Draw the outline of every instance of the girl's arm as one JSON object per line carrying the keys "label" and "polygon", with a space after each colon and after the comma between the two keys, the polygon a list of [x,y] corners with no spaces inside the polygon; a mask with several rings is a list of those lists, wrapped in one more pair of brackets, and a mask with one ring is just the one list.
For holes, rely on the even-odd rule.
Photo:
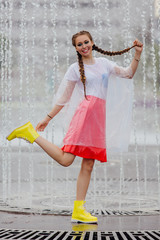
{"label": "girl's arm", "polygon": [[132,43],[135,45],[138,45],[135,48],[135,55],[129,67],[122,67],[116,66],[114,67],[114,71],[113,73],[118,76],[124,78],[133,78],[134,75],[137,69],[139,61],[140,61],[140,57],[143,49],[143,45],[140,41],[136,40]]}
{"label": "girl's arm", "polygon": [[49,118],[49,120],[50,120],[58,114],[60,110],[65,106],[63,105],[54,105],[53,109],[48,113],[47,118]]}
{"label": "girl's arm", "polygon": [[132,77],[133,77],[137,69],[139,61],[140,61],[141,54],[143,49],[143,44],[141,42],[136,39],[133,43],[133,44],[138,46],[135,47],[135,55],[133,59],[131,64],[132,72]]}
{"label": "girl's arm", "polygon": [[37,131],[44,131],[44,130],[52,118],[58,114],[58,112],[65,106],[61,105],[63,106],[58,105],[54,105],[53,109],[49,112],[49,113],[43,120],[38,123],[35,129]]}
{"label": "girl's arm", "polygon": [[56,103],[52,109],[43,120],[38,123],[35,129],[37,130],[35,131],[44,131],[44,130],[48,124],[50,120],[56,116],[68,101],[69,101],[75,86],[76,82],[77,81],[67,81],[67,83],[64,91],[60,98],[57,99]]}

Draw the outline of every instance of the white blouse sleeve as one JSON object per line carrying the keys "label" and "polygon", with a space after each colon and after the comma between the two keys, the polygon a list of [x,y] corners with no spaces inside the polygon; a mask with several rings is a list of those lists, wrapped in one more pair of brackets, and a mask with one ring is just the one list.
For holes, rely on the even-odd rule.
{"label": "white blouse sleeve", "polygon": [[69,101],[72,95],[72,93],[75,87],[76,81],[67,81],[64,90],[60,90],[58,94],[57,93],[57,98],[56,105],[62,105],[60,106],[66,105]]}
{"label": "white blouse sleeve", "polygon": [[79,77],[77,73],[77,65],[78,64],[74,63],[68,69],[61,83],[56,95],[56,99],[55,103],[58,105],[66,105],[69,101],[71,97],[76,84],[79,79]]}
{"label": "white blouse sleeve", "polygon": [[117,65],[115,65],[112,71],[112,74],[122,78],[126,78],[131,79],[133,76],[133,72],[131,66],[129,66],[125,68],[126,67],[121,67]]}
{"label": "white blouse sleeve", "polygon": [[127,78],[131,79],[133,76],[133,72],[131,66],[131,65],[127,67],[124,67],[118,66],[116,62],[109,60],[106,58],[101,58],[103,62],[105,65],[105,66],[109,73],[121,78]]}

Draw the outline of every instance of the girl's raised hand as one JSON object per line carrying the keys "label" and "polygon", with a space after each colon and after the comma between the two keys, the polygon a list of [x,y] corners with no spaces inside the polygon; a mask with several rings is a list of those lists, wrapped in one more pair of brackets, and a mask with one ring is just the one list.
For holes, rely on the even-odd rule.
{"label": "girl's raised hand", "polygon": [[49,119],[47,118],[43,119],[45,120],[40,121],[37,125],[35,129],[37,131],[44,131],[44,130],[48,124],[49,123]]}
{"label": "girl's raised hand", "polygon": [[133,43],[133,44],[135,47],[135,51],[139,52],[140,53],[141,53],[143,49],[143,45],[137,38]]}

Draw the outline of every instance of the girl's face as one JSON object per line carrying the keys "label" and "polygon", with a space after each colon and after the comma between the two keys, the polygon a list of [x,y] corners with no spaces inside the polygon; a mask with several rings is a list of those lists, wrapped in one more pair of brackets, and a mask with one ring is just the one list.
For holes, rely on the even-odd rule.
{"label": "girl's face", "polygon": [[92,49],[93,43],[87,35],[81,35],[77,37],[75,41],[76,45],[75,47],[77,51],[81,54],[82,57],[87,58],[91,57],[92,55]]}

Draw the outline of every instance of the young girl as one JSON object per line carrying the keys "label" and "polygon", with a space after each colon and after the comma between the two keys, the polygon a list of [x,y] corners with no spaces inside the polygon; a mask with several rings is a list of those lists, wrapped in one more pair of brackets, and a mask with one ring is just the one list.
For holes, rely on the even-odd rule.
{"label": "young girl", "polygon": [[[42,121],[37,124],[35,131],[30,122],[14,130],[7,138],[9,141],[15,138],[22,138],[27,140],[31,143],[36,142],[47,154],[61,165],[66,167],[72,164],[76,156],[82,157],[82,162],[80,172],[77,181],[77,186],[76,201],[74,201],[74,206],[72,216],[72,222],[97,223],[97,217],[93,216],[84,209],[84,202],[90,181],[92,169],[94,165],[95,159],[103,162],[107,162],[106,149],[106,100],[108,85],[108,80],[111,75],[126,78],[132,78],[135,73],[139,63],[141,54],[143,48],[143,44],[137,40],[135,40],[132,47],[118,52],[108,52],[98,48],[94,43],[91,34],[86,31],[81,31],[72,36],[72,43],[77,52],[78,58],[78,64],[77,62],[71,65],[65,75],[64,79],[65,87],[62,93],[57,98],[56,103],[51,111]],[[50,120],[55,117],[62,108],[74,99],[77,94],[80,101],[69,125],[68,130],[63,140],[64,146],[61,148],[49,142],[38,134],[37,131],[44,131]],[[105,58],[94,58],[91,51],[95,50],[103,54],[110,55],[110,56],[124,53],[130,50],[133,47],[135,47],[135,55],[129,67],[126,68],[120,67],[115,63]]]}

